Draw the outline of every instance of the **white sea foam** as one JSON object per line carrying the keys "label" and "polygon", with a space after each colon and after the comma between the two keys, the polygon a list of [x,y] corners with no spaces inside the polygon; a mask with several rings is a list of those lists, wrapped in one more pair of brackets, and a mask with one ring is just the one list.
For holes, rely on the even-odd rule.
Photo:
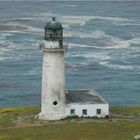
{"label": "white sea foam", "polygon": [[[78,48],[76,47],[83,48],[95,48],[104,50],[109,49],[114,47],[112,46],[113,47],[109,46],[111,47],[106,46],[102,47],[98,46],[94,46],[83,44],[69,43],[68,42],[68,47],[69,49],[74,48]],[[118,48],[119,48],[119,47],[118,46]]]}
{"label": "white sea foam", "polygon": [[[0,49],[0,61],[7,60],[12,58],[12,55],[14,51],[17,47],[17,45],[10,41],[6,39],[6,36],[8,36],[12,34],[8,34],[4,33],[5,34],[0,35],[5,37],[2,39],[0,39],[0,46],[1,44]],[[13,55],[14,57],[16,56],[14,55]]]}
{"label": "white sea foam", "polygon": [[84,45],[86,44],[81,44],[69,43],[68,46],[68,48],[79,47],[87,48],[91,48],[95,46]]}
{"label": "white sea foam", "polygon": [[55,13],[55,14],[51,11],[49,12],[38,13],[34,13],[36,14],[32,16],[35,17],[45,17],[43,16],[48,17],[52,17],[53,14],[53,16],[57,16],[59,15]]}
{"label": "white sea foam", "polygon": [[0,61],[5,60],[5,58],[1,57],[0,56]]}
{"label": "white sea foam", "polygon": [[130,70],[133,70],[134,69],[133,66],[129,65],[122,65],[112,64],[107,61],[102,61],[98,63],[109,68],[116,69]]}
{"label": "white sea foam", "polygon": [[[54,15],[52,13],[40,13],[37,15],[32,16],[34,17],[29,17],[17,18],[9,20],[11,22],[7,23],[0,23],[0,29],[3,30],[28,30],[34,32],[42,32],[42,29],[36,28],[34,28],[30,26],[24,25],[20,23],[17,22],[20,21],[28,21],[32,20],[41,21],[39,20],[43,21],[47,21],[45,20],[51,17],[50,16]],[[131,21],[131,20],[123,18],[117,17],[112,17],[96,16],[63,16],[55,14],[57,18],[58,16],[59,18],[57,19],[61,21],[65,29],[70,29],[70,26],[73,25],[78,25],[82,26],[86,24],[87,22],[88,21],[92,19],[94,20],[95,19],[108,20],[112,22],[119,22],[121,21],[122,23],[127,21]],[[84,33],[83,36],[84,38]]]}
{"label": "white sea foam", "polygon": [[[110,21],[115,24],[120,23],[125,23],[134,21],[132,19],[128,19],[120,17],[110,16],[106,17],[108,16],[80,16],[70,15],[64,16],[56,14],[55,15],[62,24],[65,25],[67,25],[67,27],[73,25],[77,25],[84,26],[88,21],[93,20],[99,19],[100,20],[105,20]],[[33,19],[36,18],[39,20],[48,19],[53,15],[54,15],[51,11],[50,13],[40,13],[34,17],[33,18]],[[69,5],[74,7],[77,5]]]}
{"label": "white sea foam", "polygon": [[128,40],[129,43],[134,44],[140,44],[140,38],[134,38],[130,40]]}
{"label": "white sea foam", "polygon": [[2,31],[0,35],[0,39],[5,40],[7,36],[8,37],[13,35],[8,31],[9,32],[5,31]]}
{"label": "white sea foam", "polygon": [[104,39],[104,41],[106,45],[103,46],[105,47],[95,46],[91,46],[80,44],[71,44],[70,47],[75,45],[79,47],[91,47],[95,48],[108,49],[112,48],[116,49],[121,48],[128,48],[132,42],[136,42],[140,41],[138,39],[136,40],[137,39],[133,40],[132,39],[130,40],[125,40],[115,37],[112,36],[107,34],[104,32],[100,30],[96,30],[94,31],[85,33],[81,32],[68,31],[64,32],[64,36],[67,37],[71,37],[86,38],[100,39]]}
{"label": "white sea foam", "polygon": [[28,25],[28,30],[25,31],[29,31],[34,32],[43,33],[44,31],[44,29],[36,28],[29,26]]}
{"label": "white sea foam", "polygon": [[79,52],[81,53],[75,53],[77,54],[73,53],[75,54],[72,53],[67,56],[70,57],[82,57],[88,59],[90,59],[90,61],[94,61],[100,63],[100,62],[109,61],[112,59],[111,54],[110,56],[109,52],[91,52],[85,53]]}
{"label": "white sea foam", "polygon": [[108,37],[108,35],[106,35],[103,31],[99,30],[97,30],[89,32],[83,32],[69,31],[65,30],[64,32],[64,36],[67,37],[72,37],[85,38],[99,38]]}
{"label": "white sea foam", "polygon": [[39,19],[35,17],[22,17],[20,18],[12,18],[7,21],[9,21],[14,22],[12,21],[16,22],[15,21],[17,22],[22,21],[37,21]]}
{"label": "white sea foam", "polygon": [[88,48],[92,48],[107,49],[118,49],[127,48],[131,45],[129,44],[133,42],[121,40],[118,39],[118,42],[117,39],[113,39],[115,40],[111,40],[111,42],[106,42],[106,44],[108,44],[108,43],[113,45],[107,45],[106,45],[102,47],[103,46],[92,46],[84,44],[76,44],[72,43],[68,44],[69,47],[67,48],[79,47]]}
{"label": "white sea foam", "polygon": [[[99,64],[111,69],[116,69],[127,70],[140,69],[140,66],[124,65],[114,64],[109,61],[112,59],[112,56],[108,55],[110,54],[104,53],[99,53],[95,52],[97,53],[82,54],[79,55],[79,54],[72,55],[72,57],[80,57],[82,56],[88,59],[90,59],[94,61],[95,62],[99,63]],[[69,68],[73,68],[75,70],[79,69],[80,67],[80,69],[88,66],[90,64],[85,64],[87,65],[80,63],[78,64],[74,64],[66,66]]]}
{"label": "white sea foam", "polygon": [[8,57],[0,56],[0,61],[2,61],[10,59],[10,57]]}
{"label": "white sea foam", "polygon": [[[8,36],[10,36],[14,34],[7,32],[9,33],[5,32],[1,32],[0,39],[0,61],[11,59],[18,60],[26,58],[29,53],[27,51],[25,55],[24,51],[23,53],[18,53],[17,55],[16,51],[17,53],[17,50],[24,50],[29,48],[26,46],[23,45],[25,44],[17,44],[13,42],[6,38]],[[29,43],[29,40],[31,44],[30,48],[35,49],[36,47],[32,47],[33,44],[35,46],[35,43],[37,44],[37,41],[33,39],[29,38],[28,39],[24,38],[23,39],[22,41],[26,40],[25,41],[25,42],[28,41]],[[16,57],[15,58],[15,53],[16,53]],[[36,45],[37,46],[39,45]]]}
{"label": "white sea foam", "polygon": [[[131,56],[128,54],[134,52],[139,52],[140,50],[138,47],[138,51],[136,47],[130,47],[131,43],[139,43],[139,39],[137,38],[138,39],[125,40],[114,38],[110,41],[114,41],[114,44],[111,46],[106,46],[102,47],[98,46],[92,46],[80,44],[69,44],[70,47],[77,47],[92,48],[90,47],[94,48],[98,48],[99,50],[102,49],[108,49],[106,50],[102,50],[101,52],[96,51],[96,53],[92,52],[91,54],[91,52],[85,53],[80,52],[80,54],[70,54],[69,58],[70,57],[83,57],[91,60],[90,61],[94,60],[93,61],[98,63],[99,63],[99,64],[112,69],[118,69],[127,70],[140,69],[140,67],[139,66],[127,65],[114,64],[110,62],[113,58],[114,60],[118,59],[118,54],[122,48],[128,48],[129,46],[129,50],[126,51],[123,56],[121,56],[123,62],[125,62],[128,56]],[[111,48],[111,53],[110,51]],[[117,51],[115,50],[118,49]],[[138,56],[137,54],[136,57]],[[108,50],[109,48],[109,52]]]}
{"label": "white sea foam", "polygon": [[36,28],[22,24],[18,23],[14,23],[10,22],[12,23],[4,23],[6,24],[2,23],[4,24],[0,23],[0,30],[5,31],[12,31],[10,32],[14,31],[12,32],[17,31],[34,32],[39,32],[40,33],[44,31],[43,29],[37,28]]}
{"label": "white sea foam", "polygon": [[76,25],[81,25],[81,26],[85,25],[88,21],[98,19],[103,20],[107,20],[113,22],[111,23],[123,22],[134,21],[129,19],[119,17],[115,17],[111,16],[113,17],[98,16],[62,16],[61,18],[60,16],[60,20],[65,24],[72,25],[78,24]]}
{"label": "white sea foam", "polygon": [[66,63],[66,69],[72,69],[74,71],[78,71],[80,68],[80,70],[83,69],[81,70],[86,69],[90,66],[89,65],[88,63],[82,63],[84,62],[76,64]]}
{"label": "white sea foam", "polygon": [[36,75],[41,74],[41,68],[39,67],[35,67],[37,68],[34,68],[30,70],[26,73],[22,74],[25,76],[32,75]]}
{"label": "white sea foam", "polygon": [[133,22],[130,22],[126,23],[116,23],[116,25],[125,26],[140,26],[140,24],[138,23]]}
{"label": "white sea foam", "polygon": [[0,23],[0,30],[3,30],[1,31],[6,30],[16,30],[18,29],[23,30],[28,28],[26,27],[28,26],[17,23],[14,23],[10,22],[12,23]]}
{"label": "white sea foam", "polygon": [[68,5],[63,5],[60,7],[68,7],[75,8],[77,6],[74,4],[66,4]]}
{"label": "white sea foam", "polygon": [[1,45],[5,43],[5,39],[0,39],[0,43]]}
{"label": "white sea foam", "polygon": [[130,45],[130,43],[128,41],[120,40],[117,42],[112,42],[115,43],[110,46],[105,46],[106,49],[113,49],[111,48],[115,49],[119,49],[122,48],[120,49],[124,48],[128,48]]}
{"label": "white sea foam", "polygon": [[103,52],[105,53],[101,52],[97,52],[93,53],[94,52],[86,54],[85,53],[84,57],[90,59],[92,59],[99,62],[100,61],[110,60],[111,58],[111,56],[107,53]]}
{"label": "white sea foam", "polygon": [[67,24],[63,24],[63,28],[66,29],[70,29],[70,26]]}
{"label": "white sea foam", "polygon": [[82,26],[85,25],[88,20],[81,18],[83,17],[79,18],[74,18],[67,16],[69,17],[61,17],[60,20],[62,23],[70,26],[73,25],[78,25]]}

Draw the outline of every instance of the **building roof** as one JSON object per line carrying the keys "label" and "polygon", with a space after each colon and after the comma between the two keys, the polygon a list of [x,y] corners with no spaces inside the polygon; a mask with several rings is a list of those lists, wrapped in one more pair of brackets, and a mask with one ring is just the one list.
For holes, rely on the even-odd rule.
{"label": "building roof", "polygon": [[107,102],[94,90],[70,90],[66,91],[66,104],[78,103],[79,104],[107,104]]}
{"label": "building roof", "polygon": [[57,30],[61,29],[59,30],[63,29],[62,25],[61,24],[61,23],[57,22],[59,21],[56,21],[55,17],[52,17],[52,20],[46,23],[45,29],[53,30]]}

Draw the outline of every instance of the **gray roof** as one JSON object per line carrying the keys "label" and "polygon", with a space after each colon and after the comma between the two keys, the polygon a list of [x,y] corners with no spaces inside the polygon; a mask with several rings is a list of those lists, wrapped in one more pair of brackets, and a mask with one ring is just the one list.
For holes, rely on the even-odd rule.
{"label": "gray roof", "polygon": [[61,23],[57,22],[59,21],[56,21],[55,17],[52,17],[52,20],[46,23],[45,29],[54,30],[56,30],[63,29],[62,25],[61,24]]}
{"label": "gray roof", "polygon": [[66,91],[66,104],[76,103],[85,104],[107,104],[107,102],[94,90],[70,90]]}

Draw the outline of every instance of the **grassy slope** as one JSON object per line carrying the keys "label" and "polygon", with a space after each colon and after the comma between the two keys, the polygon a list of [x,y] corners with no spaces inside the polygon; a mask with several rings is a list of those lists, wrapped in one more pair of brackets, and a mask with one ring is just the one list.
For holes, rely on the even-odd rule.
{"label": "grassy slope", "polygon": [[[33,116],[39,112],[39,107],[15,107],[13,108],[6,108],[0,109],[0,140],[133,140],[135,135],[140,135],[140,120],[122,120],[114,119],[110,120],[100,119],[102,120],[94,119],[84,119],[72,120],[68,120],[53,122],[40,121],[36,120]],[[140,107],[128,107],[124,108],[120,107],[115,107],[110,109],[113,113],[131,115],[136,115],[138,116],[140,112]],[[35,125],[37,126],[32,126]]]}
{"label": "grassy slope", "polygon": [[113,107],[109,110],[113,113],[114,113],[122,115],[127,115],[136,116],[140,116],[140,107]]}

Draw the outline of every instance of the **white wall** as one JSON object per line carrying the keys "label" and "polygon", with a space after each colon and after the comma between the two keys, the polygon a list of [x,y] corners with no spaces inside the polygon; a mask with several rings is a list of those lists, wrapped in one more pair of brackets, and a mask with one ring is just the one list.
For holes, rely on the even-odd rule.
{"label": "white wall", "polygon": [[[104,116],[109,115],[109,105],[107,104],[68,104],[66,107],[66,112],[67,116],[70,116],[70,111],[71,109],[75,109],[75,115],[79,115],[77,116],[82,117],[83,116],[82,111],[83,109],[87,109],[87,116],[91,117],[96,116],[100,118],[101,117],[106,117]],[[97,115],[96,111],[98,110],[96,109],[101,109],[101,114],[99,115]]]}
{"label": "white wall", "polygon": [[[44,53],[43,51],[43,64],[42,83],[42,94],[41,107],[41,111],[40,116],[39,114],[40,119],[49,120],[55,120],[63,118],[65,115],[65,79],[65,75],[64,56],[64,51],[50,52],[45,51]],[[54,103],[52,102],[57,101],[57,105],[52,104]]]}

